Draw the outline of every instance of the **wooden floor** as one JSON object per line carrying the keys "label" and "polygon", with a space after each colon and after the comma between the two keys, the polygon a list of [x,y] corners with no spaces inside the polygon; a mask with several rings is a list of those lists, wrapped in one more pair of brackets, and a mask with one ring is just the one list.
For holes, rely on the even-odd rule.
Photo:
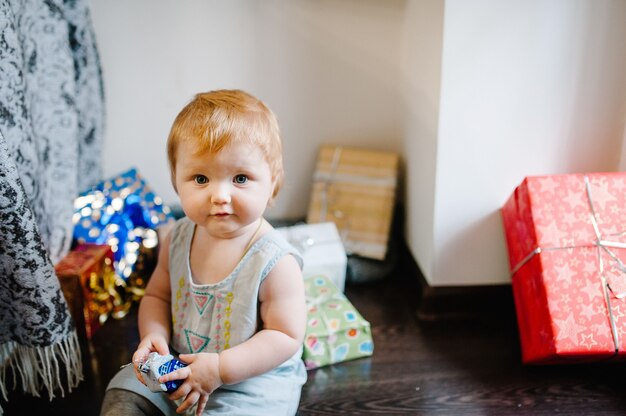
{"label": "wooden floor", "polygon": [[[372,325],[375,348],[373,357],[334,365],[309,372],[309,379],[303,390],[299,415],[400,415],[626,415],[626,367],[617,362],[587,365],[527,367],[521,364],[513,306],[494,308],[494,313],[471,319],[419,321],[415,318],[420,290],[414,277],[397,274],[374,283],[348,286],[346,292],[353,304]],[[96,335],[90,347],[91,361],[86,361],[86,378],[80,387],[62,399],[49,400],[13,395],[9,402],[0,401],[7,415],[28,415],[53,413],[63,415],[98,415],[105,385],[122,363],[127,363],[138,341],[135,322],[136,309],[123,320],[110,320]]]}

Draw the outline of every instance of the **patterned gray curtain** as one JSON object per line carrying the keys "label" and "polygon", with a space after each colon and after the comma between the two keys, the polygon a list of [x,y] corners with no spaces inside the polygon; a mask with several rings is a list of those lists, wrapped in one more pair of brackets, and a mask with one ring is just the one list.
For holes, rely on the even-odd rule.
{"label": "patterned gray curtain", "polygon": [[104,116],[104,100],[100,65],[86,0],[0,0],[0,390],[5,400],[9,400],[8,392],[19,386],[32,395],[48,394],[51,399],[59,392],[74,388],[82,378],[80,350],[75,329],[53,267],[69,250],[72,239],[73,202],[78,193],[101,180],[101,152]]}

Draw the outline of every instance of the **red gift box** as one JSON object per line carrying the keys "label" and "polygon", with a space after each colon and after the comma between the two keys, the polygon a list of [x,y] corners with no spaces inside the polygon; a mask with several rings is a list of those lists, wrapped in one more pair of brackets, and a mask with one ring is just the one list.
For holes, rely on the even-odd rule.
{"label": "red gift box", "polygon": [[102,289],[114,285],[105,283],[114,279],[115,275],[113,264],[114,257],[110,245],[105,245],[84,243],[78,245],[59,261],[55,266],[55,271],[80,336],[90,340],[93,336],[94,332],[103,324],[113,307],[109,292]]}
{"label": "red gift box", "polygon": [[594,361],[626,357],[626,299],[621,299],[626,293],[626,235],[626,173],[589,173],[526,177],[506,202],[501,210],[508,252],[523,362],[529,364],[549,364]]}

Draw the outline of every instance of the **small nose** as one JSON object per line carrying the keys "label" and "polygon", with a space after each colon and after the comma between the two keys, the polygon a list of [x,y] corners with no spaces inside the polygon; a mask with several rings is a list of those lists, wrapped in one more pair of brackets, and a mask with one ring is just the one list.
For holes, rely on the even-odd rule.
{"label": "small nose", "polygon": [[211,189],[211,203],[216,204],[226,204],[230,203],[231,199],[229,189],[229,185],[219,182],[214,183]]}

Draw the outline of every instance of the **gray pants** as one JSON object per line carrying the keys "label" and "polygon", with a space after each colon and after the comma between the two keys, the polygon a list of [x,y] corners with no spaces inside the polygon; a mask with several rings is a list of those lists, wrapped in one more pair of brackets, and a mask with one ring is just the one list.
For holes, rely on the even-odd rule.
{"label": "gray pants", "polygon": [[100,416],[163,416],[163,413],[152,403],[144,397],[131,391],[113,388],[106,391],[103,401]]}

